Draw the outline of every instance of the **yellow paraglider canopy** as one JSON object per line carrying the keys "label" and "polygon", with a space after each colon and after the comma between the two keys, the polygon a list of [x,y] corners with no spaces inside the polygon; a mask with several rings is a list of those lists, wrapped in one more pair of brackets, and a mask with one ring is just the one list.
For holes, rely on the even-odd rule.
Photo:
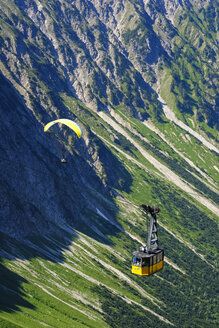
{"label": "yellow paraglider canopy", "polygon": [[79,125],[73,121],[68,119],[58,119],[53,121],[52,121],[47,124],[44,128],[44,132],[45,132],[52,126],[57,123],[61,123],[69,127],[70,128],[76,133],[79,138],[81,138],[82,134],[82,131]]}

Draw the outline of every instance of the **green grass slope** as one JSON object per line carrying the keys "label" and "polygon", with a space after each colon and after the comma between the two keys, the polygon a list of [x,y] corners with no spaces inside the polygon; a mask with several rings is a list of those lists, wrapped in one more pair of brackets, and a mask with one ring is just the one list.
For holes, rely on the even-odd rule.
{"label": "green grass slope", "polygon": [[[202,8],[192,1],[179,8],[171,22],[165,9],[154,0],[143,6],[142,1],[122,1],[120,6],[115,2],[104,1],[100,7],[97,2],[81,1],[74,3],[67,1],[0,1],[0,110],[3,118],[0,124],[0,223],[0,327],[43,327],[72,328],[99,327],[126,328],[138,325],[145,327],[216,328],[218,324],[218,200],[218,154],[216,150],[218,137],[217,115],[216,44],[216,6],[212,1]],[[131,273],[131,253],[145,243],[148,220],[139,209],[142,203],[160,207],[161,211],[158,217],[159,241],[165,252],[165,265],[162,271],[150,277],[139,277]],[[72,145],[71,138],[60,146],[65,148],[68,158],[66,166],[62,165],[53,141],[43,131],[43,127],[49,120],[64,117],[76,120],[83,128],[83,138]],[[159,94],[184,126],[175,123],[167,118]],[[207,143],[202,142],[185,125],[200,135]],[[210,142],[214,148],[207,147]]]}

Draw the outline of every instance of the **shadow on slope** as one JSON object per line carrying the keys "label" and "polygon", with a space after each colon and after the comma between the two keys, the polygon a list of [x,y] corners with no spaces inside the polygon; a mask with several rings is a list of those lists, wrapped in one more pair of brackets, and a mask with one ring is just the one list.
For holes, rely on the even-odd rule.
{"label": "shadow on slope", "polygon": [[[75,229],[103,243],[111,244],[107,236],[123,230],[116,221],[117,208],[112,197],[113,190],[108,187],[97,174],[94,166],[89,165],[91,157],[86,148],[84,141],[82,139],[77,155],[69,155],[68,163],[64,166],[57,157],[51,140],[44,134],[42,124],[38,122],[30,110],[26,108],[21,98],[13,87],[1,74],[0,77],[1,115],[4,119],[0,123],[0,177],[1,181],[0,188],[0,223],[1,231],[4,235],[4,246],[0,251],[1,256],[10,260],[19,259],[26,260],[36,257],[40,257],[55,262],[64,262],[63,251],[69,247],[77,236]],[[125,182],[125,188],[128,192],[133,179],[117,158],[110,153],[99,139],[98,146],[101,150],[101,164],[103,168],[107,167],[105,174],[114,176],[110,180],[112,188],[120,189],[118,181],[121,177]],[[25,282],[19,275],[12,273],[5,267],[1,265],[5,278],[4,286],[10,283],[10,279],[13,279],[12,290],[18,290],[20,283]],[[22,302],[23,291],[18,291],[17,297],[11,298],[7,308],[15,309],[20,304],[28,307],[28,303]],[[8,302],[3,300],[0,310],[6,311]],[[7,272],[9,272],[9,281],[7,283]]]}
{"label": "shadow on slope", "polygon": [[[33,309],[34,309],[34,306],[24,299],[25,293],[22,287],[21,286],[22,283],[27,283],[27,281],[23,278],[17,274],[11,271],[2,264],[1,263],[2,261],[0,256],[0,275],[1,279],[0,284],[0,312],[6,311],[9,312],[19,311],[19,307],[21,306],[26,307]],[[0,320],[0,326],[1,324],[1,318]]]}

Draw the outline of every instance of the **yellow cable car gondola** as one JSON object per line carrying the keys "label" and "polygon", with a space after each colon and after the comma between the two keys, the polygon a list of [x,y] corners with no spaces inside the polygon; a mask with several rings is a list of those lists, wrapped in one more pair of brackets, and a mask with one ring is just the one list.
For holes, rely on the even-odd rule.
{"label": "yellow cable car gondola", "polygon": [[156,214],[161,210],[158,208],[153,208],[149,206],[143,204],[141,206],[146,214],[150,214],[150,228],[149,226],[147,245],[145,246],[140,246],[139,250],[133,252],[132,263],[132,273],[140,275],[150,275],[163,269],[164,263],[164,250],[158,247],[158,242],[157,229],[157,225]]}

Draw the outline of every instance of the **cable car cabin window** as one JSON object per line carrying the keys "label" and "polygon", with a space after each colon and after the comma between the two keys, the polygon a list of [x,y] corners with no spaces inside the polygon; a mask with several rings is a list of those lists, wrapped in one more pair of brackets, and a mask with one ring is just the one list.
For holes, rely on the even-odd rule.
{"label": "cable car cabin window", "polygon": [[150,265],[150,258],[143,258],[142,261],[142,267],[149,267]]}
{"label": "cable car cabin window", "polygon": [[157,262],[159,262],[163,260],[163,252],[161,252],[157,254]]}
{"label": "cable car cabin window", "polygon": [[156,253],[153,257],[153,265],[157,263],[157,256]]}
{"label": "cable car cabin window", "polygon": [[133,259],[132,265],[133,264],[135,266],[141,266],[141,258],[138,258],[134,256]]}

